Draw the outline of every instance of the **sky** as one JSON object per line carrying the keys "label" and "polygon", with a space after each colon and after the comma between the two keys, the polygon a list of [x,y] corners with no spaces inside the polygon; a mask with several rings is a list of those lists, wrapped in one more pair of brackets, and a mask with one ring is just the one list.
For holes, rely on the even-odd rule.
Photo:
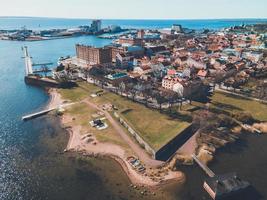
{"label": "sky", "polygon": [[267,18],[267,0],[0,0],[0,16],[23,16],[46,17],[70,18],[111,19],[205,19],[238,18]]}

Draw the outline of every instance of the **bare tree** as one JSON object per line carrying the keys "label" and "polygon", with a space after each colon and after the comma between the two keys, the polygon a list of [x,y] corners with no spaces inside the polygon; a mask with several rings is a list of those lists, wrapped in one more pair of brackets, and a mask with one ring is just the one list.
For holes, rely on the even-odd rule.
{"label": "bare tree", "polygon": [[153,97],[154,96],[156,100],[159,105],[160,113],[162,110],[162,104],[166,102],[167,101],[164,95],[162,95],[162,93],[158,91],[157,91],[153,93]]}

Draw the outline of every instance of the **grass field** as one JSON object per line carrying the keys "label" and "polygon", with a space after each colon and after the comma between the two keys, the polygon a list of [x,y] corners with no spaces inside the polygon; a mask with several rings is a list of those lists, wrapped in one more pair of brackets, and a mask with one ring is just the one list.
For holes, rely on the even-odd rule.
{"label": "grass field", "polygon": [[136,105],[132,106],[128,111],[120,113],[124,119],[129,123],[131,127],[135,129],[145,141],[149,143],[151,147],[157,150],[168,142],[190,125],[188,122],[170,118],[166,115],[159,113],[161,112],[151,110],[146,108],[141,108],[141,105]]}
{"label": "grass field", "polygon": [[66,114],[70,114],[74,120],[73,120],[68,124],[66,124],[71,126],[75,125],[82,126],[81,135],[89,133],[93,133],[99,142],[107,142],[119,145],[123,147],[127,150],[128,148],[127,144],[123,143],[121,139],[116,133],[112,127],[107,120],[105,121],[108,125],[109,126],[107,129],[103,130],[98,130],[94,128],[89,125],[89,121],[93,120],[92,114],[94,114],[98,111],[88,107],[85,103],[79,103],[72,106],[66,110]]}
{"label": "grass field", "polygon": [[[107,103],[111,103],[117,107],[119,112],[120,112],[122,117],[130,124],[132,128],[140,134],[140,136],[156,150],[160,148],[186,128],[191,124],[186,121],[181,120],[183,119],[174,119],[156,110],[153,110],[142,105],[134,102],[128,99],[122,97],[113,93],[108,92],[104,93],[102,97],[91,99],[96,103],[100,104]],[[129,112],[123,112],[121,111],[129,110]]]}
{"label": "grass field", "polygon": [[262,103],[248,99],[243,98],[235,95],[223,93],[224,92],[215,92],[214,96],[212,98],[212,104],[220,108],[232,113],[237,112],[243,112],[243,111],[251,113],[251,114],[255,119],[263,121],[267,121],[267,104]]}
{"label": "grass field", "polygon": [[75,102],[76,101],[80,101],[88,97],[93,93],[98,91],[100,90],[99,87],[95,86],[91,84],[86,84],[85,82],[81,82],[77,84],[80,86],[69,89],[60,89],[59,92],[61,95],[63,99],[68,100]]}
{"label": "grass field", "polygon": [[[105,92],[99,97],[93,98],[89,95],[102,89],[98,87],[84,82],[81,82],[77,88],[59,90],[63,98],[68,100],[75,101],[81,100],[89,97],[91,102],[99,105],[107,103],[110,103],[117,107],[119,112],[122,112],[121,116],[130,124],[132,128],[136,130],[144,140],[150,144],[155,150],[159,149],[161,147],[169,141],[190,125],[190,123],[185,120],[181,119],[175,119],[168,116],[156,110],[151,109],[115,94],[110,92]],[[74,112],[79,115],[83,110],[76,109]],[[79,119],[82,124],[86,123],[83,119]],[[131,110],[128,113],[121,111],[127,110]],[[102,139],[106,139],[103,136]]]}

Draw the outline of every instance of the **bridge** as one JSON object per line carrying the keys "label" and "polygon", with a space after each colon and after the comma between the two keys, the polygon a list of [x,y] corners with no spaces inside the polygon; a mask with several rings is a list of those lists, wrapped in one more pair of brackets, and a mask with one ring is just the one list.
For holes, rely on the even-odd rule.
{"label": "bridge", "polygon": [[192,157],[195,161],[206,173],[209,177],[214,177],[215,175],[215,174],[212,170],[207,167],[209,166],[207,166],[200,161],[194,153],[192,156]]}

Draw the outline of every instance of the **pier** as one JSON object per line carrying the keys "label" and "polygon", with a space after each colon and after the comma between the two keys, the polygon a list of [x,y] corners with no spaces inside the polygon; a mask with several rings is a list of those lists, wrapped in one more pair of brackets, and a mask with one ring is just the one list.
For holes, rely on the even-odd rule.
{"label": "pier", "polygon": [[23,116],[22,119],[23,121],[27,121],[28,120],[33,119],[46,114],[58,108],[51,108],[49,109],[43,110],[38,112]]}
{"label": "pier", "polygon": [[250,185],[249,183],[240,179],[236,174],[237,173],[230,173],[219,175],[215,175],[215,173],[199,160],[195,154],[193,154],[192,157],[197,164],[208,174],[209,178],[207,178],[204,182],[203,187],[207,192],[210,196],[211,198],[215,200],[224,199],[231,196],[232,197],[237,194],[247,189]]}
{"label": "pier", "polygon": [[31,74],[33,74],[33,67],[32,69],[33,65],[32,60],[30,55],[29,55],[27,46],[23,46],[25,47],[22,47],[22,49],[24,52],[24,57],[23,57],[25,61],[25,76],[27,76]]}
{"label": "pier", "polygon": [[[27,46],[23,46],[22,49],[24,53],[25,67],[25,77],[24,79],[26,84],[43,87],[53,87],[57,88],[61,86],[64,86],[64,84],[62,84],[56,80],[50,77],[46,76],[46,73],[53,71],[49,68],[48,69],[48,65],[52,65],[54,63],[34,63],[32,62],[32,58],[29,53],[28,51],[28,47]],[[33,69],[34,66],[41,66],[41,68],[37,69]],[[37,73],[45,73],[45,76],[43,76]]]}
{"label": "pier", "polygon": [[206,173],[209,177],[214,177],[215,175],[215,174],[212,170],[207,167],[209,166],[204,165],[197,157],[194,153],[192,156],[192,157],[195,161]]}
{"label": "pier", "polygon": [[25,121],[36,118],[49,113],[50,112],[54,110],[60,109],[74,104],[76,103],[66,103],[68,104],[64,104],[51,108],[50,108],[40,111],[30,114],[26,115],[22,117],[22,120]]}

